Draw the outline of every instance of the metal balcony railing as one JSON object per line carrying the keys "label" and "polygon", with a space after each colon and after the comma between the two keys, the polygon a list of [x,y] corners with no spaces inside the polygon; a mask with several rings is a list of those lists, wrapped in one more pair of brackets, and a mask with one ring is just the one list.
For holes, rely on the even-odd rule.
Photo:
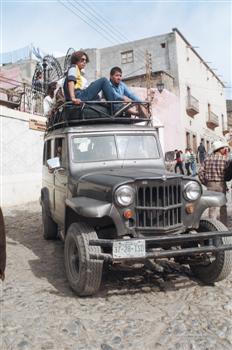
{"label": "metal balcony railing", "polygon": [[219,126],[219,118],[216,114],[211,111],[210,111],[208,112],[207,113],[207,119],[206,123],[208,127],[208,128],[213,129],[214,129],[214,128]]}
{"label": "metal balcony railing", "polygon": [[223,123],[222,128],[223,135],[227,135],[225,134],[229,133],[229,128],[227,124],[225,123]]}
{"label": "metal balcony railing", "polygon": [[186,110],[188,115],[192,117],[198,113],[199,113],[199,102],[196,98],[191,95],[188,95],[186,98]]}
{"label": "metal balcony railing", "polygon": [[29,84],[25,83],[12,79],[7,78],[0,74],[0,105],[6,106],[6,107],[34,114],[43,115],[43,106],[44,92],[31,88],[33,87]]}

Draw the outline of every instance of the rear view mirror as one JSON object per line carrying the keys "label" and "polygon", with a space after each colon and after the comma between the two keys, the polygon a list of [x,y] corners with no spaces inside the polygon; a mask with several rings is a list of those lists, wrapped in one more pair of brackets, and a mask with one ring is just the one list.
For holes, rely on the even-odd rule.
{"label": "rear view mirror", "polygon": [[60,166],[60,161],[59,157],[55,157],[55,158],[48,159],[47,162],[48,165],[50,169],[54,170],[55,169],[60,168],[61,164]]}

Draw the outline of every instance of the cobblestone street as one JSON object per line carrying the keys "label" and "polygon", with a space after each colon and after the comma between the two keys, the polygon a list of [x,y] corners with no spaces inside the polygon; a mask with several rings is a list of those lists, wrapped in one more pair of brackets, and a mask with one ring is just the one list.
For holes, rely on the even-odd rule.
{"label": "cobblestone street", "polygon": [[[15,207],[4,211],[7,231],[7,262],[6,279],[1,288],[1,350],[47,350],[51,349],[62,350],[143,350],[179,349],[184,350],[232,350],[232,276],[214,286],[204,286],[194,279],[187,267],[181,267],[174,263],[163,263],[163,271],[152,271],[146,268],[129,269],[118,271],[111,270],[103,279],[100,291],[96,296],[89,298],[79,298],[71,291],[65,276],[63,261],[63,243],[59,241],[45,241],[42,237],[41,208],[36,202],[23,207]],[[230,228],[232,228],[232,213],[230,204]]]}

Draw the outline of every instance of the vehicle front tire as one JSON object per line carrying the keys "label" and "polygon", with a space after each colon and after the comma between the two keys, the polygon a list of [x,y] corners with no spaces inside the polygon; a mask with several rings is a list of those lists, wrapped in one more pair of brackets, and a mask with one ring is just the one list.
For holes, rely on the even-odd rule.
{"label": "vehicle front tire", "polygon": [[95,294],[98,290],[101,283],[102,276],[103,260],[98,260],[90,259],[90,253],[97,254],[101,253],[101,248],[97,246],[89,246],[89,240],[94,240],[98,239],[97,235],[94,229],[90,226],[84,223],[72,223],[68,229],[65,241],[64,254],[65,266],[67,278],[72,289],[80,296],[86,296]]}
{"label": "vehicle front tire", "polygon": [[42,204],[42,213],[43,231],[43,237],[47,240],[56,240],[58,235],[58,226],[54,221],[46,210]]}
{"label": "vehicle front tire", "polygon": [[[195,265],[189,265],[194,275],[205,284],[209,284],[220,281],[224,279],[231,273],[232,267],[232,250],[226,251],[220,251],[215,254],[215,259],[211,262],[205,264]],[[205,219],[200,221],[200,225],[198,231],[198,232],[221,231],[228,231],[228,228],[218,220]],[[219,243],[226,245],[232,245],[232,237],[223,237],[219,239]]]}

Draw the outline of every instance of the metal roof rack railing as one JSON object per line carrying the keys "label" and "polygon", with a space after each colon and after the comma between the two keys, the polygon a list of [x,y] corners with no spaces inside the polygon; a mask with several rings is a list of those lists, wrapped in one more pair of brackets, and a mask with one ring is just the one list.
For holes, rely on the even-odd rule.
{"label": "metal roof rack railing", "polygon": [[[91,124],[114,123],[119,123],[132,124],[142,122],[151,123],[151,117],[149,107],[150,107],[149,103],[145,101],[141,102],[137,102],[131,101],[132,102],[116,101],[87,101],[77,105],[70,102],[66,102],[60,106],[48,121],[48,125],[47,130],[50,131],[54,129],[70,126],[85,125]],[[131,108],[137,106],[138,111],[131,111]],[[143,111],[143,109],[147,110],[147,117]]]}

